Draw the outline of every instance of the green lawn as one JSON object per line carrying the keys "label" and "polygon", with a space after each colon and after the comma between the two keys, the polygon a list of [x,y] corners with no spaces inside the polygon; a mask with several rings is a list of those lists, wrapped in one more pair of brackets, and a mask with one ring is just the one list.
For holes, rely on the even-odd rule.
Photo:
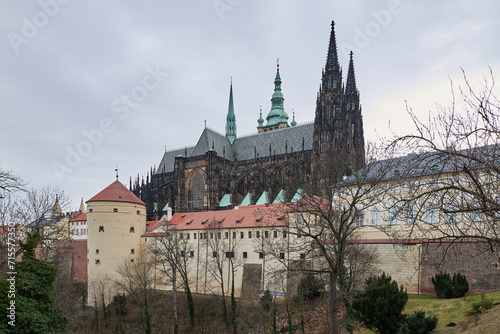
{"label": "green lawn", "polygon": [[[496,334],[500,333],[500,291],[483,295],[488,299],[492,299],[495,305],[491,309],[484,311],[477,315],[467,315],[468,311],[472,310],[472,304],[481,300],[481,295],[466,296],[466,297],[454,299],[441,299],[431,296],[424,296],[410,295],[404,312],[408,314],[412,313],[417,310],[424,310],[427,316],[436,316],[438,319],[438,327],[432,332],[437,334],[452,333],[461,333]],[[455,322],[458,326],[450,327],[445,326],[451,322]],[[371,333],[368,331],[362,331],[362,333]]]}

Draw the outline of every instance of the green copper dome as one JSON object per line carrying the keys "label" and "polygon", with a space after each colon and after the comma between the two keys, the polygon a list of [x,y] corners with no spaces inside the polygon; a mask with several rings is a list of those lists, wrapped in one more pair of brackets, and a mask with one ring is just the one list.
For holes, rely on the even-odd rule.
{"label": "green copper dome", "polygon": [[282,82],[280,77],[279,68],[279,64],[277,64],[277,71],[274,83],[275,87],[274,92],[271,99],[272,105],[271,110],[266,118],[267,122],[266,127],[272,126],[276,126],[283,123],[287,123],[288,116],[284,110],[284,100],[283,95],[281,89],[281,84]]}
{"label": "green copper dome", "polygon": [[293,119],[290,125],[293,127],[297,125],[297,122],[295,120],[295,114],[293,111]]}

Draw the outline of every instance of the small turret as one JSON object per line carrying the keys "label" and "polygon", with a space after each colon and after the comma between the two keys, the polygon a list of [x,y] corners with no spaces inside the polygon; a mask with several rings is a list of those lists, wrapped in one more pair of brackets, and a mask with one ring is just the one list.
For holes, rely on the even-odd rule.
{"label": "small turret", "polygon": [[297,122],[295,120],[295,112],[293,112],[293,118],[291,124],[292,128],[293,127],[297,125]]}

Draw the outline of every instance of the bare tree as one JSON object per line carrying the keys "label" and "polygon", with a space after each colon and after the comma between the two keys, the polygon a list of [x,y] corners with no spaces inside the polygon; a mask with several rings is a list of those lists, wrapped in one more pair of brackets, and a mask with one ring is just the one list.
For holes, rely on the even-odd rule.
{"label": "bare tree", "polygon": [[458,100],[452,83],[453,101],[451,107],[439,107],[436,113],[430,113],[427,119],[419,118],[411,109],[407,109],[416,128],[416,133],[402,136],[395,135],[387,144],[388,151],[409,155],[400,159],[401,167],[402,184],[399,192],[394,193],[393,205],[400,218],[408,221],[409,227],[402,236],[408,238],[422,238],[452,241],[463,240],[482,240],[491,249],[500,246],[500,198],[498,189],[500,185],[500,102],[494,92],[494,77],[490,70],[490,79],[485,78],[481,88],[472,87],[464,72],[464,86],[459,89]]}
{"label": "bare tree", "polygon": [[115,282],[118,290],[126,292],[129,296],[133,296],[137,301],[141,308],[142,317],[142,321],[144,328],[146,334],[152,334],[152,324],[151,320],[152,316],[151,303],[151,290],[154,284],[154,277],[153,272],[154,268],[153,257],[148,253],[147,249],[142,249],[135,259],[126,258],[118,265],[117,272],[120,276]]}
{"label": "bare tree", "polygon": [[6,193],[16,192],[14,191],[24,190],[24,189],[26,185],[24,181],[18,176],[14,174],[10,171],[7,171],[0,169],[0,190],[2,190],[0,197],[4,197]]}
{"label": "bare tree", "polygon": [[[266,253],[281,262],[288,270],[314,273],[326,277],[329,287],[329,316],[331,333],[339,333],[340,327],[338,316],[342,301],[348,311],[350,307],[348,295],[354,284],[348,279],[360,277],[361,271],[371,269],[368,263],[357,262],[363,258],[359,254],[369,254],[370,260],[374,258],[373,251],[363,250],[361,245],[355,245],[359,230],[362,226],[362,218],[366,211],[382,205],[385,195],[392,186],[390,179],[392,169],[391,160],[378,160],[370,159],[365,168],[348,176],[343,176],[347,171],[340,156],[335,159],[321,163],[319,175],[327,175],[321,179],[339,180],[333,184],[319,183],[303,184],[303,195],[300,200],[287,206],[284,210],[289,212],[288,238],[293,238],[293,241],[270,242],[265,245]],[[382,158],[383,152],[373,146],[368,146],[367,151],[368,156]],[[288,258],[282,254],[288,254]]]}
{"label": "bare tree", "polygon": [[195,250],[188,241],[182,237],[183,233],[174,229],[170,229],[161,236],[155,238],[155,241],[152,247],[152,251],[159,257],[160,261],[161,269],[168,277],[172,284],[174,299],[174,307],[175,327],[177,327],[177,276],[180,276],[181,284],[186,294],[188,309],[191,325],[195,327],[195,305],[190,286],[190,256],[187,255]]}
{"label": "bare tree", "polygon": [[[226,293],[225,289],[227,284],[231,283],[231,321],[233,328],[233,332],[237,332],[236,319],[236,304],[234,283],[236,271],[242,264],[235,256],[237,252],[239,240],[237,237],[237,233],[236,229],[222,229],[217,226],[217,222],[214,219],[207,223],[207,228],[204,237],[206,245],[206,261],[205,265],[207,271],[210,275],[218,284],[220,288],[223,317],[224,322],[228,325],[229,321],[226,300]],[[224,278],[227,273],[227,280]]]}

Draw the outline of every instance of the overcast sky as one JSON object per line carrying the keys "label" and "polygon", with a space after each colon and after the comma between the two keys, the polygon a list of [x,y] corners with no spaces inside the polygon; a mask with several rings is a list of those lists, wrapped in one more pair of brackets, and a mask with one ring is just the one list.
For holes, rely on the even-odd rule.
{"label": "overcast sky", "polygon": [[153,166],[159,164],[166,145],[168,150],[196,144],[206,121],[208,127],[223,133],[228,104],[230,78],[233,78],[234,101],[238,135],[255,133],[261,105],[265,117],[270,109],[277,60],[279,56],[285,108],[291,118],[293,110],[299,123],[313,121],[316,97],[327,52],[331,21],[334,20],[340,61],[346,80],[349,50],[354,50],[355,73],[362,106],[366,139],[373,141],[390,134],[389,124],[401,134],[412,131],[404,101],[423,117],[438,104],[451,105],[450,78],[457,86],[463,84],[461,68],[466,72],[473,87],[481,88],[490,66],[494,74],[500,72],[500,1],[428,1],[406,0],[374,1],[272,0],[106,1],[51,0],[29,1],[7,0],[0,3],[0,95],[2,108],[0,124],[0,168],[13,171],[36,188],[46,185],[57,186],[69,194],[76,210],[82,197],[87,200],[115,180],[115,167],[119,168],[120,180],[128,186],[130,176],[143,175]]}

